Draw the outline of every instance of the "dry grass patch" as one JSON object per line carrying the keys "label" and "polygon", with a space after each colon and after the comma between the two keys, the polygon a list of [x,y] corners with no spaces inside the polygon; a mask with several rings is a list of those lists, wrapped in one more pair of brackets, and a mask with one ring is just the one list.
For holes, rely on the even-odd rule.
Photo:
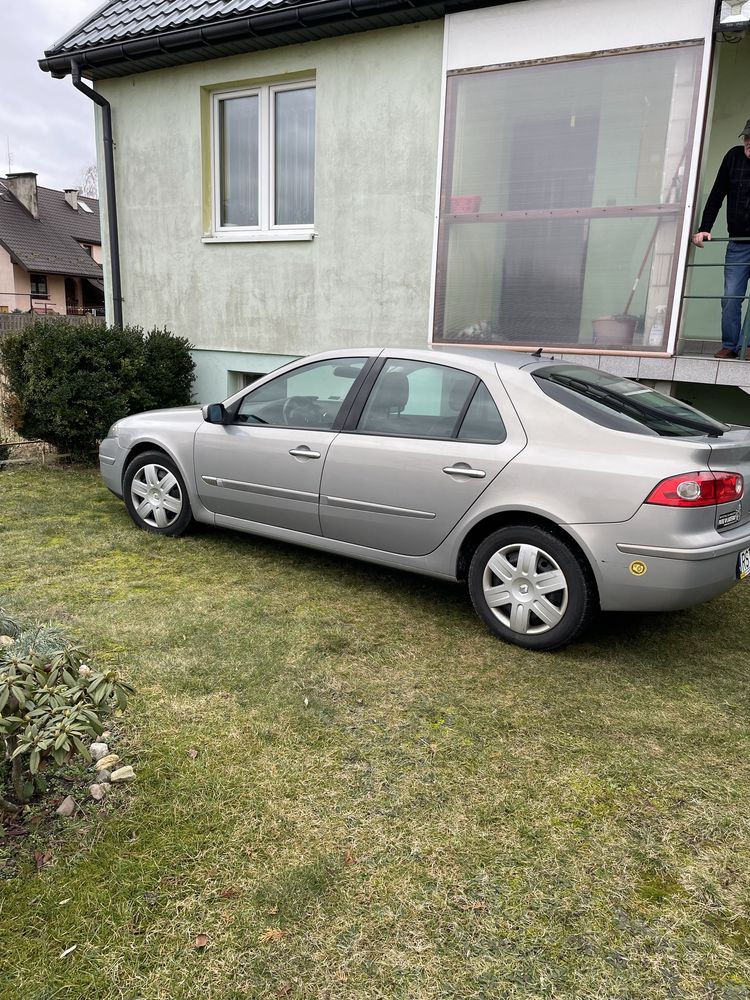
{"label": "dry grass patch", "polygon": [[750,739],[746,653],[750,640],[747,587],[684,614],[605,619],[580,645],[550,657],[503,646],[483,631],[460,588],[243,536],[205,530],[176,541],[150,537],[132,528],[122,507],[87,470],[0,473],[0,555],[6,601],[33,614],[62,616],[88,647],[126,666],[138,690],[124,733],[139,777],[115,808],[78,832],[61,824],[54,862],[37,874],[29,853],[18,875],[0,884],[0,921],[6,932],[0,962],[0,996],[9,1000],[166,1000],[294,997],[339,1000],[706,997],[729,1000],[750,996],[748,807]]}

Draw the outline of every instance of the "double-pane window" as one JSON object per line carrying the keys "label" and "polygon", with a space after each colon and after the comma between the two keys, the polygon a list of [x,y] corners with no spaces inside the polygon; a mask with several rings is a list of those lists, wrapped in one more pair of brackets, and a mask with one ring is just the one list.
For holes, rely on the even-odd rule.
{"label": "double-pane window", "polygon": [[213,99],[214,211],[214,226],[217,231],[255,230],[261,232],[275,230],[311,230],[314,222],[315,112],[315,87],[311,82],[281,86],[263,85],[252,89],[215,94]]}

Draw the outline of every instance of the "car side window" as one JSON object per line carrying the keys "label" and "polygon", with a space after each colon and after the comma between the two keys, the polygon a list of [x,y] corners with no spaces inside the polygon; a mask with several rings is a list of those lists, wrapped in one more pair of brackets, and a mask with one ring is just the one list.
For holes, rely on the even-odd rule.
{"label": "car side window", "polygon": [[500,443],[506,439],[507,433],[503,420],[492,397],[484,384],[480,383],[465,414],[458,433],[458,438],[462,440],[485,443]]}
{"label": "car side window", "polygon": [[441,365],[396,359],[387,361],[377,378],[357,426],[357,431],[364,433],[433,438],[449,438],[454,437],[458,422],[477,384],[477,378],[469,373]]}
{"label": "car side window", "polygon": [[283,375],[247,393],[240,403],[235,416],[235,423],[253,425],[284,426],[325,430],[331,429],[345,400],[366,363],[367,358],[337,358],[308,365]]}

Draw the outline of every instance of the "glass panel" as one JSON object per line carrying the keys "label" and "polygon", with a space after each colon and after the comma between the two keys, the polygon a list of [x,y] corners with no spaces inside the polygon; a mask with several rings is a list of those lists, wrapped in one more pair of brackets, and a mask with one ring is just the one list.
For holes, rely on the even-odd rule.
{"label": "glass panel", "polygon": [[[630,380],[598,370],[576,365],[555,365],[534,372],[534,377],[545,391],[559,402],[599,423],[633,432],[627,423],[614,424],[597,414],[597,410],[616,414],[661,436],[720,435],[727,429],[726,425],[684,403]],[[550,392],[552,386],[564,392]],[[582,407],[579,402],[585,400],[586,406]]]}
{"label": "glass panel", "polygon": [[441,223],[439,244],[435,339],[481,342],[577,345],[597,344],[663,350],[678,229],[684,210],[683,186],[691,137],[701,46],[693,45],[548,64],[465,74],[449,77]]}
{"label": "glass panel", "polygon": [[256,94],[240,97],[223,99],[219,102],[220,194],[220,225],[225,226],[259,226],[259,179],[258,175],[259,143],[259,98]]}
{"label": "glass panel", "polygon": [[[570,219],[506,224],[501,222],[452,226],[443,247],[447,262],[442,338],[450,342],[594,346],[607,349],[663,350],[677,222],[664,217],[620,218]],[[574,252],[585,241],[585,259]],[[523,229],[523,240],[516,238],[518,229]]]}
{"label": "glass panel", "polygon": [[275,225],[312,225],[314,202],[315,108],[315,89],[311,88],[275,92]]}
{"label": "glass panel", "polygon": [[248,423],[330,429],[345,399],[359,375],[366,359],[362,358],[344,358],[313,364],[281,376],[250,392],[244,397],[236,415],[236,420],[241,423]]}
{"label": "glass panel", "polygon": [[458,435],[458,439],[480,442],[499,443],[505,440],[506,432],[503,421],[491,396],[484,384],[480,384],[465,415]]}
{"label": "glass panel", "polygon": [[365,433],[392,434],[416,437],[449,438],[453,435],[457,420],[476,384],[476,378],[468,373],[438,365],[395,360],[387,363],[378,377],[358,425],[358,430]]}

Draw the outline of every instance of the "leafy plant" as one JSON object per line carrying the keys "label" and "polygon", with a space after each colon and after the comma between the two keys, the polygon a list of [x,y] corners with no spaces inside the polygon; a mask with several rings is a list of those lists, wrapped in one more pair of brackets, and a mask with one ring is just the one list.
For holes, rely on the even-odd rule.
{"label": "leafy plant", "polygon": [[8,812],[17,812],[38,793],[46,791],[46,773],[50,767],[62,765],[78,754],[90,759],[87,742],[103,733],[104,721],[113,711],[123,711],[133,689],[124,682],[116,670],[99,671],[84,663],[84,654],[55,627],[39,625],[24,629],[0,608],[0,632],[13,640],[0,648],[0,745],[4,750],[4,773],[0,771],[8,788],[7,795],[0,796],[0,808]]}
{"label": "leafy plant", "polygon": [[113,422],[129,413],[164,406],[184,405],[190,403],[194,366],[187,339],[172,336],[167,330],[154,330],[147,334],[139,327],[123,328],[75,324],[62,317],[40,319],[19,332],[9,334],[0,340],[0,362],[6,381],[4,416],[9,425],[24,437],[41,439],[79,458],[88,458]]}

